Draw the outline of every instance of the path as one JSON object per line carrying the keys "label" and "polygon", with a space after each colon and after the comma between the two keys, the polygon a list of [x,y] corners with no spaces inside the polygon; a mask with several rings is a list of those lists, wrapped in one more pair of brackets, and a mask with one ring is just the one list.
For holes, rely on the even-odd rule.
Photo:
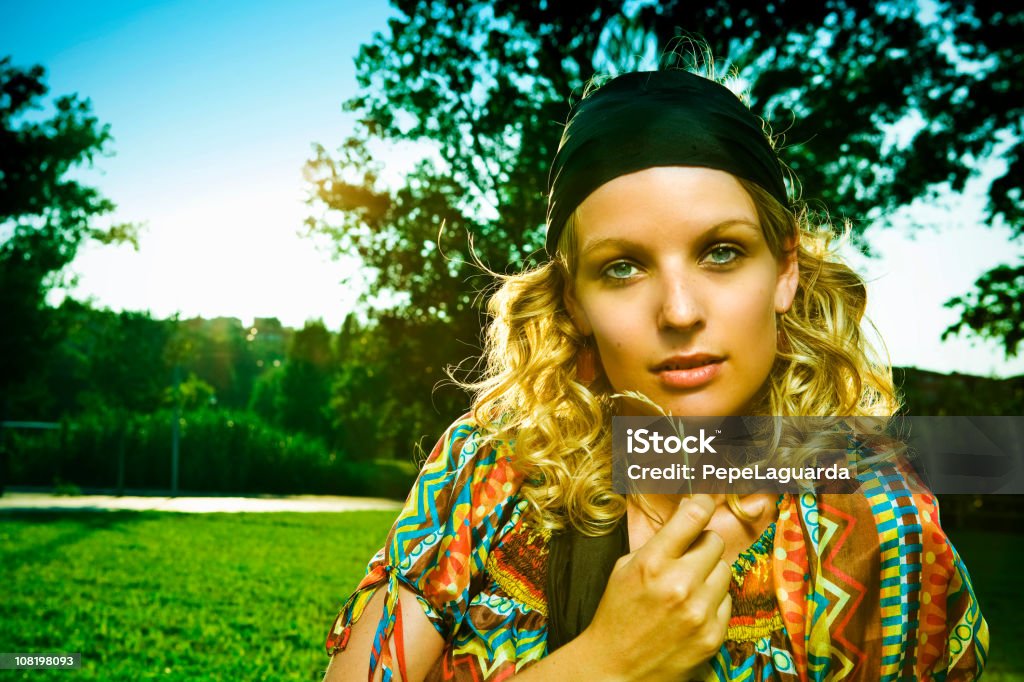
{"label": "path", "polygon": [[198,513],[225,512],[335,512],[369,510],[397,511],[402,507],[401,503],[391,500],[375,498],[305,495],[301,496],[219,497],[177,497],[96,495],[62,496],[40,493],[6,492],[0,499],[0,511],[116,511],[120,510]]}

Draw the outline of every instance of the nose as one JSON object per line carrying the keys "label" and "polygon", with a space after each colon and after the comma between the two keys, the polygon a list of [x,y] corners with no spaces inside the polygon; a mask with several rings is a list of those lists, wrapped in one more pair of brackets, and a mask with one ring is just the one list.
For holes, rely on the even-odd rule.
{"label": "nose", "polygon": [[672,277],[665,280],[661,288],[658,317],[658,326],[662,329],[670,329],[691,330],[701,325],[705,320],[703,301],[697,286],[693,282],[681,277]]}

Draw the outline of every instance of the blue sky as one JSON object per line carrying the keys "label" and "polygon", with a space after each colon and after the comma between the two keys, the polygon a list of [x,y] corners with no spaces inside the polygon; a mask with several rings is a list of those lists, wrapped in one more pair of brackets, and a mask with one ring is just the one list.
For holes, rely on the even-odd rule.
{"label": "blue sky", "polygon": [[89,246],[72,266],[80,280],[73,294],[116,309],[147,309],[158,315],[234,315],[246,321],[258,316],[278,316],[293,326],[318,316],[337,326],[355,295],[338,283],[353,264],[333,261],[313,241],[296,236],[307,213],[301,169],[315,141],[331,147],[340,142],[352,123],[341,111],[341,102],[356,93],[353,58],[360,44],[385,27],[390,10],[385,2],[184,2],[48,2],[5,4],[0,42],[18,65],[41,63],[47,68],[52,95],[76,92],[89,97],[100,120],[111,124],[115,156],[98,160],[95,171],[83,175],[120,206],[114,220],[139,221],[146,225],[138,254],[127,247]]}
{"label": "blue sky", "polygon": [[[52,94],[78,93],[91,99],[99,119],[112,125],[114,157],[100,159],[85,177],[120,206],[114,220],[146,223],[140,248],[88,246],[71,267],[79,279],[71,294],[114,309],[149,310],[155,315],[237,316],[247,323],[255,317],[277,316],[292,327],[317,317],[336,329],[357,293],[338,282],[359,265],[331,259],[326,246],[298,236],[308,210],[303,201],[308,191],[300,173],[315,141],[333,149],[349,132],[352,120],[341,112],[341,103],[356,93],[353,59],[360,45],[385,28],[391,10],[384,0],[357,2],[54,2],[17,3],[0,0],[0,43],[17,65],[44,64]],[[869,279],[869,313],[885,338],[894,364],[996,376],[1024,374],[1024,359],[1005,362],[995,344],[959,339],[940,344],[939,333],[956,318],[941,303],[968,289],[980,273],[1000,262],[1016,262],[1024,248],[1009,241],[1009,231],[979,227],[985,178],[972,183],[965,197],[951,197],[942,205],[920,205],[893,218],[898,228],[868,232],[880,258],[868,261],[851,254],[851,263]],[[380,150],[390,175],[398,175],[414,161],[413,148]],[[911,235],[909,220],[930,226]]]}

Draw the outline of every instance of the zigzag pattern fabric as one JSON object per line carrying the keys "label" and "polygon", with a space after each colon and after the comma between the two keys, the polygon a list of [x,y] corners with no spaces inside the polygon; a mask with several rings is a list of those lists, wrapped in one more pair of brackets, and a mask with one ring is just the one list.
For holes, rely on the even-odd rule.
{"label": "zigzag pattern fabric", "polygon": [[890,462],[861,475],[860,493],[839,495],[798,495],[780,509],[773,564],[777,602],[782,613],[792,655],[781,667],[802,680],[973,680],[980,676],[988,657],[989,632],[975,597],[966,567],[941,529],[937,503],[910,468]]}
{"label": "zigzag pattern fabric", "polygon": [[[818,680],[973,680],[980,676],[988,656],[988,628],[977,603],[966,567],[941,529],[937,502],[911,468],[896,460],[862,473],[857,493],[782,495],[778,504],[778,519],[733,563],[733,613],[725,642],[709,666],[708,681]],[[508,443],[481,444],[482,432],[467,414],[454,423],[431,452],[382,549],[370,561],[366,575],[339,613],[325,642],[329,655],[346,648],[352,628],[379,587],[386,590],[385,605],[377,617],[368,680],[380,665],[385,682],[404,667],[399,586],[415,593],[425,615],[445,640],[444,651],[427,680],[505,680],[547,655],[547,605],[544,594],[548,534],[530,525],[526,500],[518,493],[523,480],[513,467],[514,448]],[[852,442],[850,458],[869,455]],[[394,640],[397,657],[393,660],[388,643]]]}

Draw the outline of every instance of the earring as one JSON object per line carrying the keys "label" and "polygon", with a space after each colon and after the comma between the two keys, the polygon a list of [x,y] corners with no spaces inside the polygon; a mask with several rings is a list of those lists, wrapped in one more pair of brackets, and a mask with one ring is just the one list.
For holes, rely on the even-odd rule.
{"label": "earring", "polygon": [[578,382],[585,384],[592,383],[596,377],[596,360],[594,348],[589,342],[585,341],[576,356],[577,364],[576,378]]}

